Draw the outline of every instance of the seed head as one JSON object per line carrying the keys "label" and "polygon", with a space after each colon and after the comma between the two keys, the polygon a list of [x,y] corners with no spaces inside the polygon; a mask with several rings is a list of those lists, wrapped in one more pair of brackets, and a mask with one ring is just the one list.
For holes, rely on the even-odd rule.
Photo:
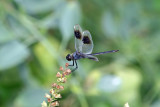
{"label": "seed head", "polygon": [[66,63],[65,65],[66,69],[69,65],[69,63]]}
{"label": "seed head", "polygon": [[50,95],[46,93],[45,96],[47,98],[51,98],[51,96]]}
{"label": "seed head", "polygon": [[50,102],[52,101],[52,98],[47,98],[47,101]]}
{"label": "seed head", "polygon": [[59,71],[56,75],[56,77],[60,78],[61,77],[61,73]]}
{"label": "seed head", "polygon": [[55,88],[60,89],[60,85],[56,85],[58,86]]}
{"label": "seed head", "polygon": [[59,106],[59,102],[57,101],[55,101],[51,103],[51,106],[55,107],[53,106]]}
{"label": "seed head", "polygon": [[61,82],[61,78],[59,78],[58,77],[57,82]]}
{"label": "seed head", "polygon": [[47,103],[44,101],[41,103],[42,107],[47,107]]}
{"label": "seed head", "polygon": [[71,72],[71,70],[70,69],[66,69],[67,74],[68,76]]}
{"label": "seed head", "polygon": [[60,89],[63,90],[64,90],[64,86],[60,86]]}
{"label": "seed head", "polygon": [[61,94],[55,94],[54,97],[57,98],[62,98]]}
{"label": "seed head", "polygon": [[53,90],[52,88],[50,91],[50,95],[51,93],[53,95],[55,92],[54,88]]}
{"label": "seed head", "polygon": [[64,70],[62,66],[60,67],[60,71],[63,71]]}
{"label": "seed head", "polygon": [[57,83],[53,83],[52,86],[54,89],[57,85]]}
{"label": "seed head", "polygon": [[62,83],[65,83],[67,80],[66,76],[65,78],[64,76],[61,80]]}

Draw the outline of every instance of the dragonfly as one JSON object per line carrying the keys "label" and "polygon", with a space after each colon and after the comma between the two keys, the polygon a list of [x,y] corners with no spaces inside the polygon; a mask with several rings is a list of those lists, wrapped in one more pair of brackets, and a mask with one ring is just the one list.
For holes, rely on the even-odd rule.
{"label": "dragonfly", "polygon": [[73,72],[78,68],[77,61],[78,60],[84,58],[90,59],[95,61],[99,61],[97,57],[94,56],[97,55],[106,54],[108,53],[117,52],[120,50],[115,50],[107,51],[103,52],[93,53],[92,52],[94,45],[92,39],[92,37],[89,31],[87,30],[86,30],[82,32],[82,29],[79,24],[76,24],[74,27],[75,44],[75,47],[76,51],[74,53],[70,54],[67,55],[66,58],[68,61],[73,61],[73,64],[68,66],[72,66],[76,65],[76,67],[71,71]]}

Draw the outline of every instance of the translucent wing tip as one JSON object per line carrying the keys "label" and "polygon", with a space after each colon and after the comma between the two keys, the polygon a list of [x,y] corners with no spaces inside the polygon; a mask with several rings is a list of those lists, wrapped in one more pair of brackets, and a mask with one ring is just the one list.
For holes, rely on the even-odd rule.
{"label": "translucent wing tip", "polygon": [[74,30],[77,30],[75,31],[80,30],[81,30],[81,28],[79,24],[77,24],[74,26]]}
{"label": "translucent wing tip", "polygon": [[77,39],[81,40],[82,38],[82,30],[79,24],[76,24],[74,27],[74,34],[76,38]]}
{"label": "translucent wing tip", "polygon": [[88,30],[84,30],[86,31],[83,31],[83,36],[90,36],[91,35],[89,31]]}

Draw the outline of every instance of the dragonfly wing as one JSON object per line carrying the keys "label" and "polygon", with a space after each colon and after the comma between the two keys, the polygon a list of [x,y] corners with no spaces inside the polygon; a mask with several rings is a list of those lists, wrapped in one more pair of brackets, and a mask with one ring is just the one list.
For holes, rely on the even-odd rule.
{"label": "dragonfly wing", "polygon": [[83,42],[82,41],[83,35],[82,34],[82,30],[80,26],[81,25],[76,24],[74,27],[75,43],[75,47],[76,51],[81,52],[82,52],[82,48]]}
{"label": "dragonfly wing", "polygon": [[96,61],[99,61],[97,57],[90,55],[86,55],[86,58]]}
{"label": "dragonfly wing", "polygon": [[84,31],[82,35],[83,35],[82,42],[83,42],[82,49],[82,53],[88,54],[92,53],[93,47],[93,43],[92,38],[90,32],[86,30],[87,31]]}

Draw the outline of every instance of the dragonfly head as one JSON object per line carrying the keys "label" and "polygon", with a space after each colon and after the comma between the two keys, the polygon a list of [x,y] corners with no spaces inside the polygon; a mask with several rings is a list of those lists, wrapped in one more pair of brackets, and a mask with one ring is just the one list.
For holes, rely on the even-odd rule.
{"label": "dragonfly head", "polygon": [[72,57],[71,54],[68,54],[66,57],[67,60],[70,61],[71,61]]}

